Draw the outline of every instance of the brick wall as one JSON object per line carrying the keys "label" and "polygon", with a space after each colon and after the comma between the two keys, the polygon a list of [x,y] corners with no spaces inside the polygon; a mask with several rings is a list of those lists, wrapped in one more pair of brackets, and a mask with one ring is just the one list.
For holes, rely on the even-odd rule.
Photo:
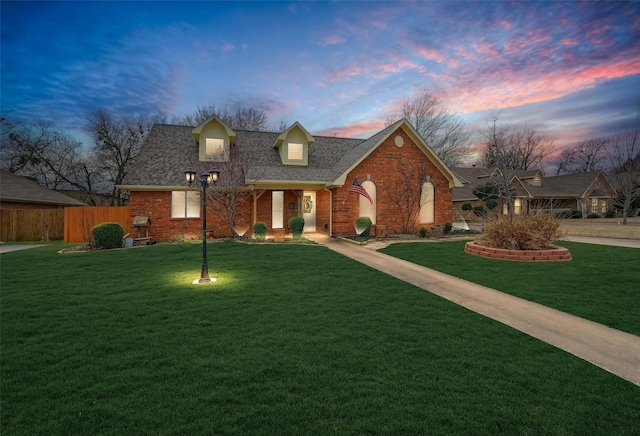
{"label": "brick wall", "polygon": [[[150,216],[151,224],[149,228],[149,236],[153,239],[162,241],[181,236],[188,237],[200,237],[202,233],[202,218],[171,218],[171,191],[132,191],[130,197],[129,202],[131,222],[137,215]],[[208,207],[207,214],[207,228],[210,236],[217,237],[228,237],[232,235],[228,225]],[[250,199],[239,208],[237,215],[249,225],[251,218]],[[134,229],[132,236],[136,236]]]}
{"label": "brick wall", "polygon": [[[419,166],[423,165],[433,184],[435,201],[434,210],[434,223],[420,223],[416,220],[415,225],[416,229],[423,225],[428,228],[433,224],[443,224],[452,220],[453,216],[452,205],[452,191],[446,178],[401,128],[386,140],[352,171],[348,175],[344,186],[334,189],[333,202],[333,232],[334,236],[355,234],[354,224],[359,215],[359,194],[347,192],[355,177],[362,183],[369,173],[371,176],[370,180],[376,185],[377,195],[376,226],[385,226],[386,233],[400,233],[402,229],[401,213],[393,199],[399,197],[395,193],[398,179],[408,172],[417,171]],[[404,140],[404,145],[398,148],[394,143],[394,138],[400,134]]]}

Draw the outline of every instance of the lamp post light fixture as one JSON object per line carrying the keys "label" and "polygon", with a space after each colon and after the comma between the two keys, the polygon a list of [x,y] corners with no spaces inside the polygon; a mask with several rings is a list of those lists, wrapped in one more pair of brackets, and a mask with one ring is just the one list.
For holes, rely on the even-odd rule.
{"label": "lamp post light fixture", "polygon": [[[206,208],[207,198],[206,191],[208,187],[217,183],[220,173],[217,167],[213,167],[212,169],[201,174],[200,185],[202,189],[202,212],[203,218],[202,235],[203,239],[202,252],[202,260],[201,277],[193,282],[194,284],[199,283],[208,283],[216,280],[214,279],[210,279],[208,271],[207,248],[206,234],[207,230],[206,219]],[[193,168],[189,167],[184,172],[187,183],[191,186],[195,184],[197,172]]]}

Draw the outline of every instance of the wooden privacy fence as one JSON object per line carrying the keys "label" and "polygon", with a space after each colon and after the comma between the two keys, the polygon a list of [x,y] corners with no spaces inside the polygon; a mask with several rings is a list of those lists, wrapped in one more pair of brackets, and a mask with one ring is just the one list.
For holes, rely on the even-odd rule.
{"label": "wooden privacy fence", "polygon": [[0,212],[0,241],[40,241],[59,240],[63,239],[64,225],[64,211],[61,209],[2,209]]}
{"label": "wooden privacy fence", "polygon": [[96,225],[105,222],[117,222],[122,225],[125,234],[130,233],[130,208],[127,206],[116,206],[112,207],[100,206],[88,206],[84,207],[67,207],[64,211],[64,243],[88,242],[91,238],[91,228]]}

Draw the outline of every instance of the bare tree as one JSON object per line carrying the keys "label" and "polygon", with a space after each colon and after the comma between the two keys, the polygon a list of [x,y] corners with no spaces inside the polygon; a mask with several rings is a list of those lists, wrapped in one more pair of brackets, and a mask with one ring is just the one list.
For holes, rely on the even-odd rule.
{"label": "bare tree", "polygon": [[88,117],[87,131],[92,135],[95,144],[93,151],[99,166],[111,186],[112,204],[122,205],[126,200],[126,194],[116,186],[121,184],[129,169],[139,152],[141,146],[154,123],[162,121],[162,116],[134,116],[126,118],[117,118],[103,110],[97,110]]}
{"label": "bare tree", "polygon": [[425,165],[421,164],[413,164],[402,159],[399,164],[398,176],[392,183],[391,187],[385,190],[389,200],[394,204],[398,211],[401,219],[402,232],[407,234],[415,232],[421,205],[421,196],[423,183],[427,178],[428,173]]}
{"label": "bare tree", "polygon": [[3,168],[18,175],[31,179],[50,189],[77,189],[87,194],[88,202],[94,205],[96,195],[104,192],[105,186],[104,179],[96,166],[95,162],[78,141],[74,140],[67,134],[56,129],[51,123],[43,122],[37,122],[33,124],[21,123],[7,123],[3,122],[1,163]]}
{"label": "bare tree", "polygon": [[629,215],[632,203],[640,197],[640,143],[639,139],[640,129],[640,116],[637,116],[635,122],[624,128],[617,133],[610,136],[606,149],[606,156],[609,166],[609,177],[615,187],[618,191],[619,196],[614,204],[622,209],[623,219],[623,224],[627,224],[627,216]]}
{"label": "bare tree", "polygon": [[287,123],[284,119],[273,125],[269,125],[267,116],[264,111],[249,107],[239,107],[234,110],[224,109],[218,109],[214,104],[210,103],[203,106],[199,106],[194,113],[179,117],[172,117],[172,123],[180,125],[195,126],[200,124],[213,116],[217,116],[218,118],[232,129],[237,130],[263,131],[280,132],[284,130],[288,127]]}
{"label": "bare tree", "polygon": [[508,127],[499,125],[498,120],[498,115],[494,114],[490,120],[487,120],[487,128],[480,133],[485,137],[485,152],[483,158],[483,163],[485,167],[493,171],[491,178],[492,182],[497,188],[497,197],[501,206],[506,205],[509,217],[514,217],[514,208],[515,190],[511,182],[514,175],[514,171],[518,166],[518,154],[514,152],[512,145],[514,143],[512,130]]}
{"label": "bare tree", "polygon": [[415,99],[407,99],[403,101],[401,109],[396,113],[389,115],[386,120],[386,125],[389,126],[403,118],[407,119],[422,138],[434,151],[447,166],[454,166],[461,163],[470,151],[470,132],[466,130],[463,122],[455,113],[442,106],[441,100],[424,89]]}
{"label": "bare tree", "polygon": [[502,170],[506,169],[515,170],[528,170],[541,165],[550,154],[554,141],[550,138],[537,134],[536,131],[525,126],[521,131],[514,126],[500,126],[498,115],[494,114],[491,119],[487,121],[487,128],[480,132],[485,138],[485,148],[482,159],[483,166],[490,168],[498,167]]}
{"label": "bare tree", "polygon": [[229,158],[226,162],[216,158],[215,166],[220,170],[220,180],[212,187],[207,192],[207,199],[213,211],[219,216],[221,220],[229,225],[230,233],[235,236],[240,233],[236,225],[236,218],[239,207],[251,197],[252,193],[247,187],[245,176],[248,164],[248,160],[245,154],[236,146],[232,146],[230,150]]}
{"label": "bare tree", "polygon": [[594,137],[582,141],[571,147],[562,151],[557,171],[557,175],[564,174],[588,172],[595,171],[599,171],[604,169],[605,154],[608,138],[604,137]]}

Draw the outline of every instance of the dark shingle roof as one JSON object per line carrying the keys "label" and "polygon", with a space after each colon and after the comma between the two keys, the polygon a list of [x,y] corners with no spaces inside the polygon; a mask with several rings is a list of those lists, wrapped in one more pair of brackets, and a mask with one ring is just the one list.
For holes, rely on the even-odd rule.
{"label": "dark shingle roof", "polygon": [[[248,182],[287,181],[330,182],[336,179],[342,166],[347,168],[355,162],[363,150],[376,145],[372,142],[379,134],[367,140],[331,137],[315,136],[315,142],[309,146],[308,166],[282,165],[278,149],[273,146],[280,133],[235,130],[236,136],[235,146],[244,154],[250,163],[246,176]],[[122,186],[154,186],[173,187],[184,186],[184,169],[189,166],[197,168],[203,164],[198,161],[198,145],[191,134],[194,127],[157,124],[153,126],[137,158],[136,162],[123,181]],[[356,147],[361,150],[350,154]]]}
{"label": "dark shingle roof", "polygon": [[5,170],[0,170],[0,200],[16,202],[29,203],[49,204],[67,206],[81,206],[86,204],[55,191],[51,190],[25,178],[17,176]]}
{"label": "dark shingle roof", "polygon": [[[304,166],[290,165],[283,164],[278,149],[273,147],[281,133],[235,130],[235,146],[249,163],[244,176],[247,184],[307,184],[320,185],[343,184],[341,178],[351,169],[367,156],[393,132],[401,126],[421,141],[406,120],[401,120],[366,139],[358,139],[318,136],[314,136],[314,142],[309,144],[308,164]],[[120,186],[126,189],[181,189],[185,187],[184,171],[187,167],[202,168],[203,163],[198,161],[199,153],[199,146],[193,135],[193,127],[158,124],[153,126],[133,166]],[[433,153],[430,157],[453,184],[459,184],[457,178]],[[220,173],[221,180],[224,184],[225,173]]]}
{"label": "dark shingle roof", "polygon": [[[600,172],[587,172],[585,173],[577,173],[543,178],[540,186],[527,186],[527,188],[535,197],[566,197],[575,198],[584,196],[586,192],[600,174]],[[610,193],[602,193],[602,195],[610,195]]]}
{"label": "dark shingle roof", "polygon": [[[524,188],[535,197],[542,198],[576,198],[584,196],[586,192],[589,188],[599,176],[601,172],[588,172],[548,177],[541,177],[541,186],[534,186],[527,183],[523,183]],[[453,168],[452,171],[466,182],[462,188],[454,188],[453,193],[453,197],[454,201],[478,200],[473,193],[475,187],[485,184],[490,181],[489,176],[494,169],[480,168]],[[509,174],[515,176],[520,180],[533,177],[540,170],[509,170]],[[611,192],[596,193],[593,194],[605,196],[612,195]]]}

